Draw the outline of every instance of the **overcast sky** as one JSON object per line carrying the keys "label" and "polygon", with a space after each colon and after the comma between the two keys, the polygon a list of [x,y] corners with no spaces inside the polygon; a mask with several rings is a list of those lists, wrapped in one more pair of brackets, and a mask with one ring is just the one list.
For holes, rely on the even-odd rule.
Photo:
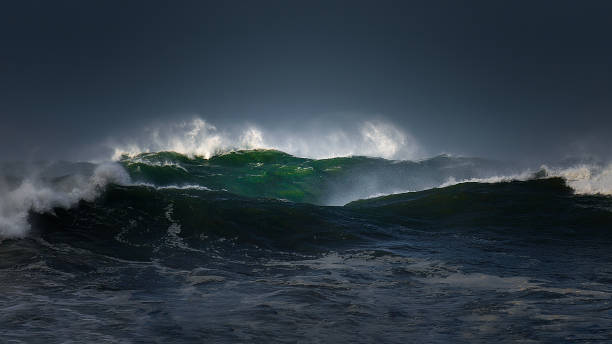
{"label": "overcast sky", "polygon": [[612,155],[612,1],[214,1],[23,1],[3,1],[0,7],[0,159],[41,158],[86,159],[86,154],[99,154],[95,147],[110,136],[126,135],[153,120],[167,121],[195,114],[218,126],[244,121],[296,132],[312,118],[335,125],[371,117],[384,118],[412,135],[429,155],[445,152],[466,155],[514,159],[560,159],[570,155],[592,154],[608,160]]}

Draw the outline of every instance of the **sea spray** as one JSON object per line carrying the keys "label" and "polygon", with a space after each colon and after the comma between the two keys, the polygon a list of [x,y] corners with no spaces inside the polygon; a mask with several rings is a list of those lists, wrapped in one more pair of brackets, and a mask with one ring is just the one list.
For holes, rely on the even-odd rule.
{"label": "sea spray", "polygon": [[[29,210],[37,213],[52,212],[54,208],[70,208],[81,200],[92,201],[103,191],[108,183],[147,186],[161,191],[167,189],[212,191],[257,198],[270,198],[323,205],[343,205],[354,200],[469,183],[503,183],[541,178],[559,177],[577,194],[595,194],[610,195],[612,190],[612,168],[608,165],[582,165],[560,168],[543,166],[538,169],[519,170],[511,165],[485,159],[443,156],[415,161],[397,161],[366,157],[342,157],[318,160],[293,156],[279,151],[258,149],[217,154],[208,158],[184,155],[174,152],[142,153],[132,157],[124,155],[119,162],[87,165],[65,163],[62,167],[55,166],[53,173],[39,167],[28,173],[13,167],[12,177],[5,176],[1,179],[0,216],[0,237],[23,237],[30,227],[27,219]],[[21,179],[13,177],[23,173]]]}
{"label": "sea spray", "polygon": [[190,120],[151,124],[140,132],[136,132],[128,138],[110,138],[107,144],[113,152],[112,159],[117,160],[126,155],[133,157],[143,153],[170,151],[182,154],[189,157],[202,157],[207,159],[219,154],[237,150],[258,149],[271,149],[283,151],[293,155],[318,159],[358,155],[396,159],[415,159],[423,155],[420,145],[414,137],[407,132],[383,120],[365,120],[338,127],[331,126],[316,122],[301,125],[295,130],[283,130],[271,128],[263,128],[255,124],[246,123],[225,128],[220,128],[199,117],[195,117]]}
{"label": "sea spray", "polygon": [[75,174],[49,180],[41,176],[25,178],[14,188],[5,187],[0,198],[0,238],[13,237],[23,237],[30,227],[27,221],[28,211],[40,213],[51,211],[56,207],[69,208],[81,200],[92,201],[102,192],[105,186],[110,183],[126,184],[130,182],[129,176],[123,167],[116,163],[105,163],[97,166],[94,170],[92,175],[87,176],[79,174]]}

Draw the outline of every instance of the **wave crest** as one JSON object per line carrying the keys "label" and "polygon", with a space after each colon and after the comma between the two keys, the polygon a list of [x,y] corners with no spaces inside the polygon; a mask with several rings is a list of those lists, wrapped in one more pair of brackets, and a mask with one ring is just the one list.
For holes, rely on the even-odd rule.
{"label": "wave crest", "polygon": [[565,179],[567,184],[578,194],[591,194],[612,195],[612,164],[608,164],[607,166],[587,165],[583,165],[562,169],[544,167],[550,175],[561,177]]}
{"label": "wave crest", "polygon": [[97,166],[91,175],[87,176],[77,174],[54,178],[50,181],[40,177],[32,177],[21,180],[16,187],[11,188],[5,183],[0,184],[0,191],[3,195],[0,199],[0,238],[15,237],[22,237],[26,234],[30,227],[27,219],[29,210],[39,213],[48,212],[57,207],[66,208],[73,206],[81,200],[91,201],[95,199],[106,185],[110,183],[127,184],[130,180],[128,173],[117,163],[106,163]]}
{"label": "wave crest", "polygon": [[440,188],[464,183],[496,183],[516,181],[524,181],[541,177],[557,177],[562,178],[565,182],[576,194],[587,195],[612,195],[612,163],[606,166],[590,165],[581,165],[570,167],[549,167],[544,165],[538,170],[527,170],[517,174],[493,176],[484,178],[478,178],[458,179],[451,177],[439,186]]}
{"label": "wave crest", "polygon": [[150,126],[142,133],[131,138],[116,141],[109,144],[113,151],[113,160],[117,160],[126,155],[132,157],[142,153],[166,151],[171,151],[192,157],[199,156],[207,159],[218,154],[236,150],[255,149],[275,149],[292,155],[317,159],[356,155],[378,157],[390,159],[414,159],[421,156],[421,149],[415,138],[386,121],[372,120],[358,122],[342,127],[331,127],[315,123],[283,130],[264,129],[252,124],[223,130],[197,116],[188,121],[161,124]]}

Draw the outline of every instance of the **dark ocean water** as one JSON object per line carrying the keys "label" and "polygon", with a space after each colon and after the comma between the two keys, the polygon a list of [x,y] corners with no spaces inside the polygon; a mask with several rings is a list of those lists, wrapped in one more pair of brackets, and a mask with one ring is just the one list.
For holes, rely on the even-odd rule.
{"label": "dark ocean water", "polygon": [[[86,197],[68,207],[57,201],[47,208],[35,204],[27,215],[28,231],[0,241],[0,342],[15,343],[85,342],[132,343],[270,342],[291,343],[487,343],[494,342],[573,343],[612,343],[612,197],[576,194],[563,179],[539,174],[526,179],[493,183],[468,182],[436,188],[449,179],[484,178],[510,172],[513,167],[480,159],[440,157],[418,162],[399,162],[361,157],[314,160],[298,158],[275,151],[251,151],[220,155],[207,160],[166,153],[147,154],[121,160],[131,182],[97,185],[95,197]],[[93,172],[95,165],[66,163],[47,168],[47,183],[66,192],[75,180],[70,174]],[[19,190],[19,176],[6,177],[9,190]],[[373,195],[418,190],[351,202]]]}

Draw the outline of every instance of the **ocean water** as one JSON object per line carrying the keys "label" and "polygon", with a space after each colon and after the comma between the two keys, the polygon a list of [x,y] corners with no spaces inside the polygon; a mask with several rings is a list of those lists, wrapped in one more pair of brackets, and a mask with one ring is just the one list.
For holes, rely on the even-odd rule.
{"label": "ocean water", "polygon": [[121,156],[117,162],[104,164],[74,163],[3,164],[0,191],[0,342],[15,343],[200,343],[204,342],[243,343],[488,343],[492,342],[575,343],[612,342],[612,201],[608,167],[583,167],[518,171],[511,165],[483,159],[443,156],[417,161],[399,161],[362,157],[307,159],[272,150],[251,150],[215,155],[207,159],[166,152]]}

